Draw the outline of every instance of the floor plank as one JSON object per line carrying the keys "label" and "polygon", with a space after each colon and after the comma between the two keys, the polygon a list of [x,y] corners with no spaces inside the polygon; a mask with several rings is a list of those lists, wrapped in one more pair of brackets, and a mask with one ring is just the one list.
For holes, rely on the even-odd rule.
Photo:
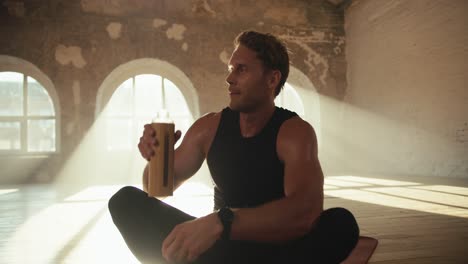
{"label": "floor plank", "polygon": [[[369,263],[381,264],[406,263],[414,264],[435,263],[468,263],[468,258],[464,253],[468,239],[468,180],[444,178],[402,177],[332,176],[325,179],[325,208],[344,207],[353,212],[360,226],[362,235],[375,237],[379,240],[379,244]],[[21,185],[19,186],[0,186],[0,263],[16,264],[41,263],[138,263],[129,251],[113,224],[107,209],[107,199],[123,185],[93,185],[73,191],[64,191],[54,185]],[[165,201],[195,216],[201,216],[211,211],[213,205],[211,193],[186,193],[180,192]]]}

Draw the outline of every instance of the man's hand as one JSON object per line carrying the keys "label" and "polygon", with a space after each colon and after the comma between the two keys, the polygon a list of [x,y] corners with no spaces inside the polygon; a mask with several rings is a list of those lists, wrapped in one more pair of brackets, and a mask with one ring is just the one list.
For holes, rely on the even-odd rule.
{"label": "man's hand", "polygon": [[223,227],[216,213],[213,213],[206,216],[177,225],[165,239],[162,246],[162,254],[165,259],[170,262],[192,262],[213,245],[220,237],[222,233]]}
{"label": "man's hand", "polygon": [[[148,162],[155,153],[153,148],[157,146],[158,146],[158,142],[156,138],[156,131],[152,128],[151,124],[146,124],[144,127],[143,135],[140,137],[140,141],[138,145],[139,150],[142,156],[144,157]],[[181,135],[181,131],[179,130],[178,129],[175,133],[175,143],[180,139]]]}

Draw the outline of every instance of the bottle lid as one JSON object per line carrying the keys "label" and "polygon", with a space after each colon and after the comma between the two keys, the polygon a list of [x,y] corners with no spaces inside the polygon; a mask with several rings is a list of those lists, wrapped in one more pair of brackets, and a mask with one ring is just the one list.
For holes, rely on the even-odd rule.
{"label": "bottle lid", "polygon": [[152,120],[153,122],[162,123],[173,123],[173,120],[170,118],[169,113],[166,109],[162,109],[156,113],[156,117]]}

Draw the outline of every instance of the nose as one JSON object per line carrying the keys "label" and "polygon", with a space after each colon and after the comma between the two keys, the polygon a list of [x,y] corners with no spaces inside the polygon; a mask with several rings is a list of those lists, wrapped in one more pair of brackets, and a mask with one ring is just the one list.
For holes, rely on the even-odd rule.
{"label": "nose", "polygon": [[227,75],[226,80],[226,82],[230,85],[234,84],[234,71],[232,71]]}

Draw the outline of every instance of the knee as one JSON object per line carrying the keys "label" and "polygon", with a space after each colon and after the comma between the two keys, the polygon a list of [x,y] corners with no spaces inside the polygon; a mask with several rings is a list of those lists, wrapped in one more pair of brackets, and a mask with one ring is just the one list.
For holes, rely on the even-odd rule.
{"label": "knee", "polygon": [[346,258],[356,245],[359,238],[359,227],[353,214],[348,210],[344,208],[332,208],[322,212],[318,224],[318,232],[323,243],[321,246],[324,258],[328,260],[326,263],[339,263]]}
{"label": "knee", "polygon": [[135,187],[131,186],[125,186],[118,191],[109,199],[108,206],[111,215],[119,214],[119,212],[126,211],[133,206],[139,202],[137,201],[147,195],[143,191]]}
{"label": "knee", "polygon": [[348,210],[344,208],[336,207],[338,208],[331,208],[323,212],[321,216],[323,222],[327,223],[326,226],[330,225],[331,229],[344,235],[354,241],[357,241],[360,232],[359,227],[355,218],[353,214]]}

